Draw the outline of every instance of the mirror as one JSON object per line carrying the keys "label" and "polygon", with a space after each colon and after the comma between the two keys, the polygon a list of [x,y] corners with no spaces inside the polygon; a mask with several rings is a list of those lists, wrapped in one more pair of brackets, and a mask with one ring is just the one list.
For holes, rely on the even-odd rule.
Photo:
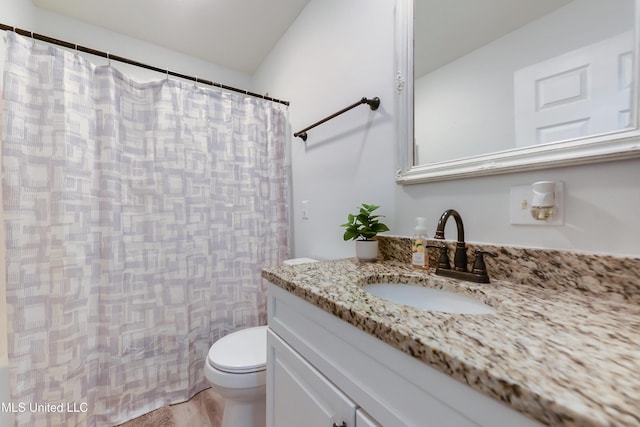
{"label": "mirror", "polygon": [[623,158],[640,155],[637,98],[637,61],[636,0],[460,0],[445,2],[433,0],[398,0],[396,5],[397,133],[402,159],[397,178],[399,183],[415,183]]}

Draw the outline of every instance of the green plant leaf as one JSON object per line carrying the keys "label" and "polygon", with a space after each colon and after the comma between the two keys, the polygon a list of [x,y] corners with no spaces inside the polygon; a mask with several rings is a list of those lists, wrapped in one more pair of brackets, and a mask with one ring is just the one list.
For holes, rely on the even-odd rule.
{"label": "green plant leaf", "polygon": [[369,223],[369,216],[365,213],[361,213],[356,217],[362,224],[366,224]]}
{"label": "green plant leaf", "polygon": [[372,229],[375,233],[379,233],[387,231],[389,231],[389,229],[385,224],[379,223],[380,224],[376,224]]}
{"label": "green plant leaf", "polygon": [[341,227],[345,227],[346,229],[343,236],[344,240],[355,240],[361,237],[367,240],[374,238],[379,232],[389,231],[389,228],[385,225],[379,222],[378,218],[384,217],[381,215],[372,215],[371,212],[379,208],[380,206],[363,203],[359,210],[359,214],[348,214],[348,222],[340,225]]}
{"label": "green plant leaf", "polygon": [[347,229],[349,230],[346,230],[343,236],[343,237],[345,241],[357,238],[359,234],[357,231],[351,230]]}

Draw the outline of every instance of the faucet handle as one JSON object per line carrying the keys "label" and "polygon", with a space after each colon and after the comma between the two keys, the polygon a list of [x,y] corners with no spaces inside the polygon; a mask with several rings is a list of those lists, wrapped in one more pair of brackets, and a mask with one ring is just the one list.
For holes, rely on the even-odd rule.
{"label": "faucet handle", "polygon": [[486,265],[484,259],[484,254],[495,258],[497,255],[493,253],[479,249],[475,249],[475,258],[472,273],[476,274],[485,275],[487,274]]}
{"label": "faucet handle", "polygon": [[444,245],[429,245],[426,247],[436,248],[440,250],[440,254],[438,264],[437,268],[441,269],[450,269],[450,263],[448,255],[448,250],[446,244],[442,244]]}

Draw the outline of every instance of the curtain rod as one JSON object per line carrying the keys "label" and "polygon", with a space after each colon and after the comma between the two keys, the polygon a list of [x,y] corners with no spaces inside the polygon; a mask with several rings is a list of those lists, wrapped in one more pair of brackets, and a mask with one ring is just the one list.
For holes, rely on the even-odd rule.
{"label": "curtain rod", "polygon": [[364,97],[361,100],[331,115],[295,133],[294,132],[294,137],[300,137],[303,141],[307,141],[307,135],[306,131],[311,129],[332,119],[360,105],[365,103],[369,105],[371,110],[377,110],[380,104],[380,100],[377,96],[371,99]]}
{"label": "curtain rod", "polygon": [[78,51],[120,62],[169,75],[183,79],[236,92],[289,106],[290,102],[277,99],[264,95],[199,78],[190,76],[165,69],[146,64],[106,52],[101,51],[91,48],[57,39],[22,29],[0,23],[0,30],[11,31],[21,35]]}

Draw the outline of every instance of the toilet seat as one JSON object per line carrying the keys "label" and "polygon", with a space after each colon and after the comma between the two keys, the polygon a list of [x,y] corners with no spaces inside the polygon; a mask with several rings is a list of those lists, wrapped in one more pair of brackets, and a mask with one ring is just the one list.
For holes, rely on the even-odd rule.
{"label": "toilet seat", "polygon": [[210,365],[214,368],[221,371],[234,374],[243,374],[263,371],[266,370],[266,346],[267,326],[261,326],[259,327],[253,327],[237,331],[227,335],[214,343],[211,347],[208,353],[207,359]]}

